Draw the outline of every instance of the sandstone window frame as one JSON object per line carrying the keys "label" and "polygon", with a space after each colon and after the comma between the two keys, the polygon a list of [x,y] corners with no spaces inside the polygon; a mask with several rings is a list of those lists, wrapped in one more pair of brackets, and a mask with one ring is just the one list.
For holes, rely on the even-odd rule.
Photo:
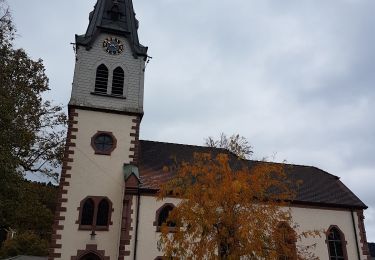
{"label": "sandstone window frame", "polygon": [[[277,226],[276,232],[283,237],[281,237],[283,241],[279,240],[280,238],[279,236],[278,238],[276,251],[277,249],[277,256],[278,260],[296,260],[297,258],[297,246],[296,248],[297,236],[295,230],[291,227],[289,223],[282,221],[284,222],[280,222]],[[283,243],[282,245],[280,244]],[[289,251],[287,252],[284,251]]]}
{"label": "sandstone window frame", "polygon": [[[329,259],[340,260],[348,260],[347,249],[347,242],[345,238],[345,235],[340,228],[336,225],[332,225],[327,229],[326,234],[326,241],[328,251],[328,255]],[[335,243],[341,243],[342,255],[344,256],[337,256],[336,251],[335,253],[331,252],[330,242],[331,244],[332,242]],[[331,233],[334,230],[336,230],[339,236],[339,239],[330,239],[329,237]],[[336,244],[334,244],[334,245],[336,249]]]}
{"label": "sandstone window frame", "polygon": [[80,260],[85,259],[85,257],[92,255],[94,255],[94,257],[98,257],[101,260],[110,260],[110,257],[105,255],[105,250],[98,250],[97,245],[95,244],[87,244],[85,249],[77,250],[77,254],[75,256],[71,256],[70,260]]}
{"label": "sandstone window frame", "polygon": [[[172,203],[165,203],[156,211],[155,216],[155,220],[153,223],[153,224],[156,228],[156,232],[161,232],[161,226],[160,224],[162,220],[161,221],[162,216],[163,218],[166,217],[162,215],[167,209],[168,211],[168,215],[170,211],[172,211],[175,207],[176,206]],[[169,226],[168,227],[168,231],[172,233],[176,231],[176,228],[174,223],[169,223],[173,225]]]}
{"label": "sandstone window frame", "polygon": [[[97,131],[91,138],[91,145],[94,150],[95,154],[100,155],[111,155],[112,152],[116,149],[117,145],[117,140],[113,133],[109,131]],[[98,146],[98,139],[101,137],[108,137],[112,140],[110,148],[106,149],[100,149]]]}
{"label": "sandstone window frame", "polygon": [[[114,211],[112,202],[111,201],[108,197],[104,196],[87,196],[87,197],[83,199],[80,203],[80,205],[77,209],[79,213],[78,219],[75,224],[78,224],[78,230],[97,231],[108,231],[110,225],[113,225],[112,219],[112,212]],[[83,216],[83,212],[85,203],[90,200],[94,202],[94,210],[93,217],[91,225],[83,224],[82,225]],[[102,201],[106,201],[108,204],[107,220],[105,224],[106,225],[99,225],[97,224],[99,212],[99,206]]]}

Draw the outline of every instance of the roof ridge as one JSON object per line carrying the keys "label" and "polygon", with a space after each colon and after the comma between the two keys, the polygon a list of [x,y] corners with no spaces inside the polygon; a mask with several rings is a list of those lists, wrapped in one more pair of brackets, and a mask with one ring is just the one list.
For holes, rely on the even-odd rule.
{"label": "roof ridge", "polygon": [[[331,175],[331,176],[339,179],[339,177],[321,169],[315,166],[311,165],[306,165],[290,163],[286,163],[269,161],[265,161],[254,159],[242,159],[245,161],[263,163],[269,163],[281,165],[294,166],[301,167],[314,168],[326,174]],[[141,140],[140,138],[140,141],[150,142],[155,143],[184,146],[193,147],[205,148],[219,150],[223,150],[230,153],[230,154],[234,154],[232,152],[224,148],[217,147],[213,147],[201,145],[196,145],[179,143],[167,142],[163,141],[145,140]]]}
{"label": "roof ridge", "polygon": [[184,144],[182,143],[176,143],[161,141],[146,140],[142,140],[140,139],[139,141],[151,142],[156,143],[166,144],[175,145],[185,146],[194,147],[206,148],[210,149],[223,150],[228,151],[227,149],[218,147],[213,147],[201,145]]}

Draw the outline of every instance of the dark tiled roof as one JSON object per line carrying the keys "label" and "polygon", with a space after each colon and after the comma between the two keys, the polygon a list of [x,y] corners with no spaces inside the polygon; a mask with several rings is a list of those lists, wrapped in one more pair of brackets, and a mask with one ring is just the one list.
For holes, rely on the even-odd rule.
{"label": "dark tiled roof", "polygon": [[98,34],[99,31],[104,31],[106,32],[124,36],[128,38],[134,55],[137,56],[147,56],[147,47],[142,46],[139,42],[138,33],[138,21],[135,17],[132,0],[98,0],[93,11],[90,13],[88,29],[84,35],[76,35],[76,41],[77,45],[81,45],[89,47],[93,44],[93,41]]}
{"label": "dark tiled roof", "polygon": [[375,257],[375,243],[368,243],[369,251],[370,251],[370,255],[373,257]]}
{"label": "dark tiled roof", "polygon": [[[337,177],[315,167],[285,164],[283,164],[288,175],[291,180],[301,180],[302,182],[299,188],[295,203],[308,204],[333,207],[354,208],[367,208],[367,206],[346,187]],[[194,153],[210,153],[215,154],[222,153],[226,153],[231,157],[230,162],[240,162],[232,154],[223,149],[198,146],[168,143],[140,140],[140,158],[139,165],[141,184],[141,188],[149,190],[157,190],[160,185],[172,177],[173,173],[162,170],[166,166],[171,166],[184,161],[191,161]],[[250,167],[256,164],[272,163],[248,160],[240,161]]]}

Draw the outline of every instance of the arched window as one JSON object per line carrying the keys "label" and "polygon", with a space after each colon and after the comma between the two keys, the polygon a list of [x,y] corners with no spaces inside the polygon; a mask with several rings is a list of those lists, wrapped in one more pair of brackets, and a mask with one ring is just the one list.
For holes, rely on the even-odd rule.
{"label": "arched window", "polygon": [[103,64],[102,64],[97,68],[96,72],[95,89],[95,93],[103,94],[107,94],[108,76],[108,68]]}
{"label": "arched window", "polygon": [[296,235],[294,230],[292,229],[288,223],[282,222],[277,226],[276,235],[276,246],[278,258],[278,260],[293,260],[297,259],[296,239]]}
{"label": "arched window", "polygon": [[111,215],[113,210],[112,207],[112,203],[107,197],[99,196],[90,196],[81,201],[79,209],[79,218],[76,222],[76,224],[79,224],[79,230],[109,230],[109,225],[112,225],[111,219]]}
{"label": "arched window", "polygon": [[346,248],[346,244],[343,233],[340,231],[338,227],[334,226],[332,228],[331,226],[327,233],[327,240],[330,260],[347,260]]}
{"label": "arched window", "polygon": [[173,232],[176,225],[174,222],[168,221],[169,213],[174,209],[174,205],[170,203],[167,203],[165,204],[157,210],[154,223],[154,226],[156,226],[158,232],[161,231],[161,226],[165,223],[170,228],[170,232]]}
{"label": "arched window", "polygon": [[104,200],[101,200],[98,206],[98,209],[96,223],[97,226],[107,226],[108,224],[109,206],[108,200],[106,199],[102,199]]}
{"label": "arched window", "polygon": [[158,226],[162,226],[165,222],[169,227],[174,227],[175,225],[175,223],[169,221],[167,222],[168,217],[171,210],[172,212],[173,208],[173,207],[169,205],[167,205],[160,211],[158,221]]}
{"label": "arched window", "polygon": [[124,82],[124,72],[122,68],[121,67],[117,67],[113,72],[112,89],[112,95],[119,96],[123,96]]}
{"label": "arched window", "polygon": [[93,221],[94,213],[94,204],[93,200],[89,198],[84,203],[82,211],[81,225],[92,225]]}

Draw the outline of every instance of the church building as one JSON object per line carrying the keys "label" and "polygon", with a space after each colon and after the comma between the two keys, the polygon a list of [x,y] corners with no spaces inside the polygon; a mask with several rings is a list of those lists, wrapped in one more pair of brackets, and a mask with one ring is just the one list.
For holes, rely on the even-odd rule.
{"label": "church building", "polygon": [[[69,120],[67,139],[60,182],[58,204],[55,218],[49,259],[70,260],[119,260],[130,259],[147,260],[162,259],[162,253],[158,249],[160,227],[169,211],[178,204],[177,198],[168,198],[162,201],[156,200],[156,195],[161,184],[175,173],[162,170],[175,161],[189,161],[195,152],[215,152],[216,148],[139,140],[140,127],[143,115],[145,65],[148,59],[148,48],[140,44],[138,36],[138,21],[135,16],[132,0],[98,0],[93,10],[89,15],[89,23],[86,33],[75,37],[76,57],[71,96],[68,108]],[[342,183],[339,178],[315,167],[294,165],[287,173],[303,182],[291,207],[293,218],[302,230],[325,230],[324,235],[313,240],[316,245],[314,253],[323,260],[370,260],[365,233],[363,211],[368,207]],[[308,240],[299,242],[309,244],[312,240]]]}

